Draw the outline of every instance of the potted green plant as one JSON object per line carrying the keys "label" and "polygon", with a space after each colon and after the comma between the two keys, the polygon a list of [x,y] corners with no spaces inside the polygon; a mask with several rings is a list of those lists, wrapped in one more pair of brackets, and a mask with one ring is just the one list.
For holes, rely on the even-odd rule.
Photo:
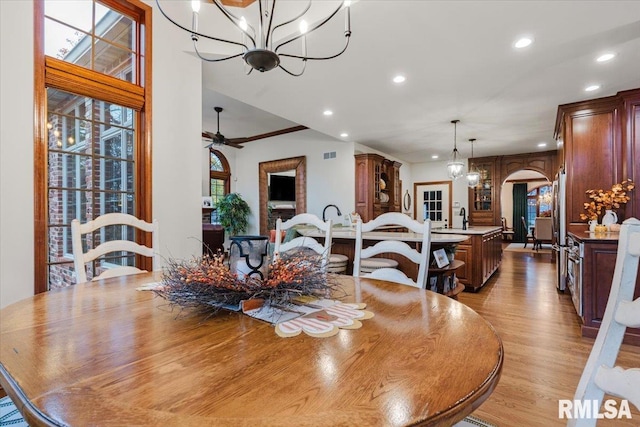
{"label": "potted green plant", "polygon": [[219,199],[216,206],[220,223],[226,231],[232,236],[237,235],[246,231],[248,227],[248,217],[250,213],[250,207],[238,193],[230,193]]}

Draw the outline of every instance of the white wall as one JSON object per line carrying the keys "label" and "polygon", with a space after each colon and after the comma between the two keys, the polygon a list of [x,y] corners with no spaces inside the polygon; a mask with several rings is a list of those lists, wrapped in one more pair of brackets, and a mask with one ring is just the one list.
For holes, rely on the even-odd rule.
{"label": "white wall", "polygon": [[[201,85],[202,73],[201,60],[185,52],[192,47],[189,39],[178,29],[166,20],[154,6],[153,21],[153,123],[152,127],[153,171],[153,214],[160,224],[160,244],[163,257],[188,258],[201,253],[202,228],[201,223],[201,178],[202,150],[202,90]],[[148,4],[155,6],[154,2],[147,0]]]}
{"label": "white wall", "polygon": [[33,62],[33,2],[29,0],[22,1],[0,1],[0,196],[0,308],[33,294],[34,285],[33,244],[34,240],[33,193],[34,178],[33,157],[33,84],[34,79]]}
{"label": "white wall", "polygon": [[[152,103],[153,215],[160,223],[161,252],[165,257],[188,258],[201,252],[201,169],[197,166],[202,164],[201,123],[201,63],[185,52],[184,37],[154,9],[153,20],[153,99]],[[1,108],[0,115],[0,308],[33,294],[34,284],[33,255],[34,251],[33,180],[33,2],[29,0],[17,1],[0,1],[0,40],[1,44],[0,73]]]}
{"label": "white wall", "polygon": [[[307,187],[307,211],[321,217],[323,209],[327,204],[336,204],[344,215],[353,211],[355,207],[355,188],[354,184],[355,168],[353,143],[340,141],[312,130],[306,130],[256,141],[245,144],[243,149],[235,151],[235,165],[231,164],[232,172],[232,190],[240,193],[250,206],[252,214],[250,218],[248,234],[257,234],[259,230],[259,208],[258,163],[300,156],[306,156]],[[323,153],[336,151],[336,158],[324,160]],[[338,219],[334,210],[327,211],[327,218]]]}

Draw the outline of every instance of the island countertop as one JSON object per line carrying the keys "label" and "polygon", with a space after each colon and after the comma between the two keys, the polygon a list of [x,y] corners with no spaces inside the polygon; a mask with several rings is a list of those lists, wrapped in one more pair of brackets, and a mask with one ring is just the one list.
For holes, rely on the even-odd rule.
{"label": "island countertop", "polygon": [[[418,233],[408,232],[375,231],[363,233],[364,240],[397,240],[407,242],[422,242],[422,234]],[[436,234],[432,231],[431,240],[431,244],[442,244],[459,243],[468,239],[469,235],[455,234],[451,233],[443,234]],[[337,239],[346,239],[355,240],[356,236],[355,229],[348,227],[335,227],[332,232],[332,238]],[[317,238],[324,237],[324,233],[314,228],[298,228],[297,231],[304,236]]]}
{"label": "island countertop", "polygon": [[464,230],[460,228],[446,228],[432,229],[432,234],[436,233],[439,234],[455,234],[478,235],[482,235],[502,229],[501,226],[472,226]]}

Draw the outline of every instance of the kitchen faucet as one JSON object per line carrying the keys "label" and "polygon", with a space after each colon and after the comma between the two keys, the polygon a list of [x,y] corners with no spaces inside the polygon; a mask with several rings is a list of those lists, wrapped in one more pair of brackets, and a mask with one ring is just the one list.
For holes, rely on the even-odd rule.
{"label": "kitchen faucet", "polygon": [[338,216],[342,216],[342,214],[340,210],[337,206],[333,204],[330,204],[324,207],[322,215],[322,220],[326,222],[326,218],[325,216],[327,208],[332,207],[333,207],[336,209],[337,213]]}
{"label": "kitchen faucet", "polygon": [[468,221],[466,215],[466,211],[464,207],[463,206],[460,210],[460,216],[464,217],[463,218],[462,223],[462,230],[466,230]]}

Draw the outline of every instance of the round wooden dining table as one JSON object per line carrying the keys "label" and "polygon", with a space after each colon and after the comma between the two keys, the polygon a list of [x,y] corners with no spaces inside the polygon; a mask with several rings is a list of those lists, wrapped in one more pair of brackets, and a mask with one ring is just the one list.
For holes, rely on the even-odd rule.
{"label": "round wooden dining table", "polygon": [[500,377],[504,357],[502,343],[492,326],[470,308],[450,298],[425,290],[377,280],[340,276],[339,280],[347,296],[341,301],[365,303],[375,317],[362,321],[361,329],[342,329],[335,336],[320,338],[303,334],[288,338],[278,336],[273,325],[236,312],[221,311],[212,316],[197,315],[172,308],[152,291],[137,291],[138,286],[160,280],[160,273],[147,273],[81,284],[36,295],[0,310],[0,383],[31,426],[264,426],[364,426],[451,425],[472,412],[491,394]]}

